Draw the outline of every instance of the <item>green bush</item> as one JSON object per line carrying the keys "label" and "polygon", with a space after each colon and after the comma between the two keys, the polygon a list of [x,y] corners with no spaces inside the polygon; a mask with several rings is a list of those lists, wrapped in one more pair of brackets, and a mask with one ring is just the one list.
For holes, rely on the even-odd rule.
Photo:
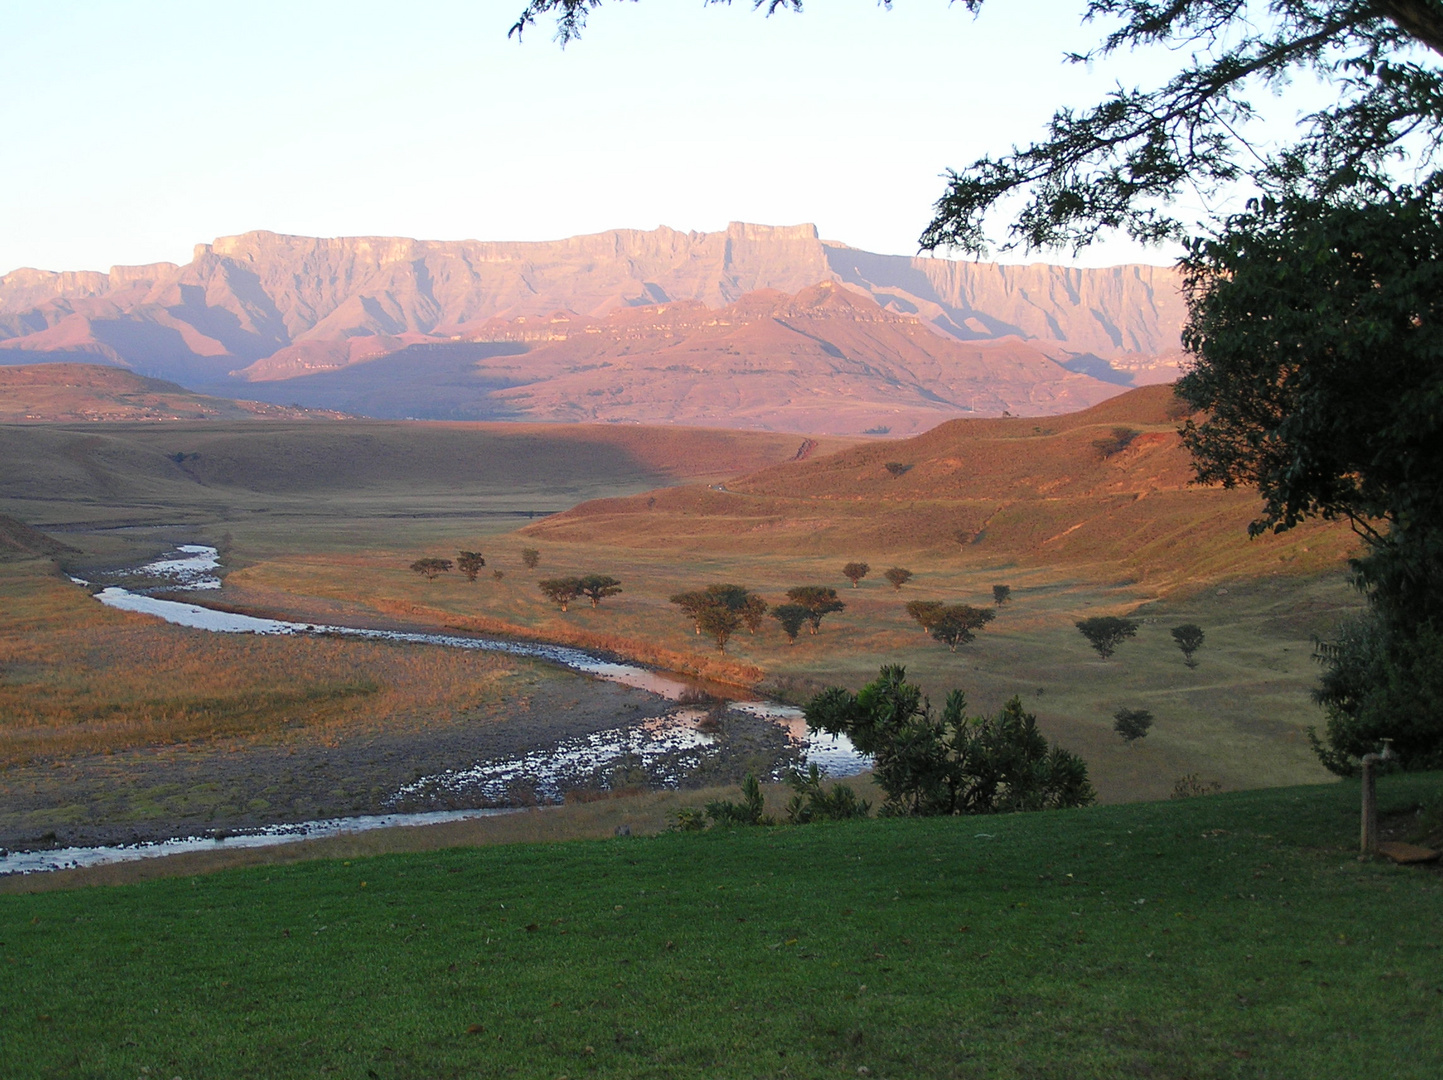
{"label": "green bush", "polygon": [[994,716],[967,718],[965,694],[953,689],[939,717],[916,685],[906,683],[904,666],[883,666],[878,678],[856,694],[835,686],[815,696],[804,711],[810,729],[849,737],[858,750],[874,758],[874,778],[888,796],[880,812],[885,815],[978,814],[1084,806],[1096,799],[1083,759],[1046,741],[1036,727],[1036,717],[1025,712],[1015,696]]}
{"label": "green bush", "polygon": [[829,791],[824,790],[818,765],[809,764],[807,774],[792,773],[788,781],[795,791],[786,808],[788,823],[803,824],[826,820],[845,820],[868,817],[871,804],[858,798],[854,790],[843,784],[834,784]]}

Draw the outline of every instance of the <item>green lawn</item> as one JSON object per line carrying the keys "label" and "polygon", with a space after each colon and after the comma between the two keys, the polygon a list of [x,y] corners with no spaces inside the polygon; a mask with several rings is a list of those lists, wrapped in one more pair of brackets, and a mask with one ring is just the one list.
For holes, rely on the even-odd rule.
{"label": "green lawn", "polygon": [[[7,1077],[573,1077],[1262,1077],[1436,1077],[1443,1042],[1443,875],[1355,859],[1357,785],[1344,784],[999,818],[890,821],[479,849],[266,867],[112,888],[0,897],[0,1075]],[[1438,798],[1443,776],[1385,777],[1380,794],[1385,811]]]}

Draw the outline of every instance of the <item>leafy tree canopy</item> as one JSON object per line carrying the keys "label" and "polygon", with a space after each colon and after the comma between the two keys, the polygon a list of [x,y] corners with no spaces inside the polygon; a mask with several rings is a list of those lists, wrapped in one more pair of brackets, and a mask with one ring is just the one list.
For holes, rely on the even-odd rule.
{"label": "leafy tree canopy", "polygon": [[790,642],[794,644],[801,628],[809,623],[811,618],[811,612],[806,608],[798,604],[790,603],[771,608],[771,615],[777,620]]}
{"label": "leafy tree canopy", "polygon": [[995,612],[963,604],[943,606],[937,613],[929,632],[934,639],[947,645],[954,653],[959,645],[964,645],[975,639],[975,632],[995,618]]}
{"label": "leafy tree canopy", "polygon": [[449,572],[453,566],[453,562],[447,559],[432,557],[415,560],[409,567],[412,571],[425,577],[429,581],[433,581],[442,573]]}
{"label": "leafy tree canopy", "polygon": [[1123,739],[1129,745],[1146,736],[1155,721],[1149,710],[1121,708],[1114,713],[1114,729]]}
{"label": "leafy tree canopy", "polygon": [[893,567],[885,571],[883,576],[898,591],[914,577],[913,571],[899,567]]}
{"label": "leafy tree canopy", "polygon": [[[1382,179],[1399,158],[1410,154],[1426,163],[1443,127],[1443,86],[1436,58],[1443,53],[1443,4],[1430,0],[1079,0],[1081,18],[1104,29],[1094,49],[1065,57],[1072,63],[1097,64],[1123,51],[1157,48],[1178,56],[1177,71],[1159,86],[1119,86],[1093,106],[1058,108],[1041,139],[948,173],[946,187],[920,240],[922,249],[956,248],[974,254],[988,250],[988,220],[1003,205],[1013,210],[1002,248],[1082,248],[1105,230],[1120,229],[1144,243],[1183,238],[1186,229],[1167,207],[1185,191],[1207,198],[1243,180],[1272,195],[1291,189],[1324,198],[1365,178]],[[1285,89],[1291,82],[1316,77],[1329,86],[1333,101],[1298,121],[1298,141],[1273,150],[1245,140],[1247,124],[1262,112],[1258,103]],[[558,41],[574,41],[603,0],[529,0],[511,30],[517,36],[542,17],[555,16]],[[752,0],[766,14],[802,8],[801,0]],[[975,15],[983,9],[983,0],[959,0],[958,6]]]}
{"label": "leafy tree canopy", "polygon": [[591,573],[583,576],[578,581],[578,592],[590,598],[593,608],[597,608],[602,599],[618,594],[623,591],[619,580],[607,575]]}
{"label": "leafy tree canopy", "polygon": [[1075,624],[1077,628],[1104,660],[1108,659],[1122,642],[1135,636],[1139,625],[1135,621],[1113,616],[1099,616],[1080,621]]}
{"label": "leafy tree canopy", "polygon": [[828,614],[844,611],[846,605],[838,598],[835,588],[820,586],[799,586],[788,590],[786,595],[791,602],[807,609],[812,635],[817,634],[823,617]]}
{"label": "leafy tree canopy", "polygon": [[457,568],[463,573],[469,582],[475,582],[480,569],[485,567],[486,563],[481,553],[472,551],[460,551],[456,562]]}
{"label": "leafy tree canopy", "polygon": [[965,694],[953,689],[940,716],[936,714],[917,686],[907,682],[903,666],[882,667],[879,677],[854,695],[842,688],[832,687],[813,698],[804,709],[809,729],[849,737],[857,749],[874,757],[874,779],[888,796],[880,812],[890,815],[933,815],[1051,809],[1088,805],[1095,797],[1083,760],[1047,742],[1037,728],[1035,717],[1023,711],[1019,698],[1012,698],[996,716],[967,718]]}
{"label": "leafy tree canopy", "polygon": [[1198,626],[1190,623],[1181,625],[1172,629],[1170,633],[1179,649],[1183,652],[1186,665],[1190,667],[1196,667],[1194,654],[1202,645],[1205,639],[1205,632]]}
{"label": "leafy tree canopy", "polygon": [[549,600],[557,605],[563,613],[568,610],[569,603],[582,593],[581,579],[574,577],[546,579],[538,581],[538,587]]}

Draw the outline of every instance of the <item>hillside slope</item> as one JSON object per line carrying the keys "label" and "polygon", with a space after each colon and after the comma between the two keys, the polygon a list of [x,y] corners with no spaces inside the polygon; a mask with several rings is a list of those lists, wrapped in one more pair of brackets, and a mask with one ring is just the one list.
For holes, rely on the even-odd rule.
{"label": "hillside slope", "polygon": [[[1278,537],[1249,541],[1245,530],[1260,508],[1255,491],[1192,487],[1190,460],[1177,434],[1180,407],[1168,385],[1138,389],[1081,412],[1039,419],[954,420],[912,439],[863,444],[808,461],[778,465],[721,485],[682,487],[643,496],[595,501],[526,528],[529,535],[560,541],[693,550],[856,554],[949,553],[968,563],[1056,565],[1111,564],[1113,574],[1138,576],[1160,584],[1233,573],[1335,566],[1353,546],[1352,534],[1337,524],[1308,525]],[[1126,443],[1114,451],[1098,444]]]}
{"label": "hillside slope", "polygon": [[53,363],[0,367],[0,423],[70,422],[75,421],[139,422],[194,420],[272,419],[279,420],[342,419],[342,413],[193,394],[175,383],[140,376],[120,368],[95,364]]}

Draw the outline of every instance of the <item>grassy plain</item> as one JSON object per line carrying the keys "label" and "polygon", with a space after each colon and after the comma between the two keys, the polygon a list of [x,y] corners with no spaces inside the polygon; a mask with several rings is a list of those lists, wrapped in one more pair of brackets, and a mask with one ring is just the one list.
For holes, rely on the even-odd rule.
{"label": "grassy plain", "polygon": [[[1355,860],[1357,788],[1353,783],[988,819],[892,820],[314,861],[88,890],[0,897],[0,1073],[18,1079],[63,1076],[298,1077],[302,1076],[753,1077],[1433,1077],[1443,1033],[1437,926],[1443,910],[1440,873]],[[1440,776],[1384,777],[1379,792],[1385,812],[1439,801]]]}

